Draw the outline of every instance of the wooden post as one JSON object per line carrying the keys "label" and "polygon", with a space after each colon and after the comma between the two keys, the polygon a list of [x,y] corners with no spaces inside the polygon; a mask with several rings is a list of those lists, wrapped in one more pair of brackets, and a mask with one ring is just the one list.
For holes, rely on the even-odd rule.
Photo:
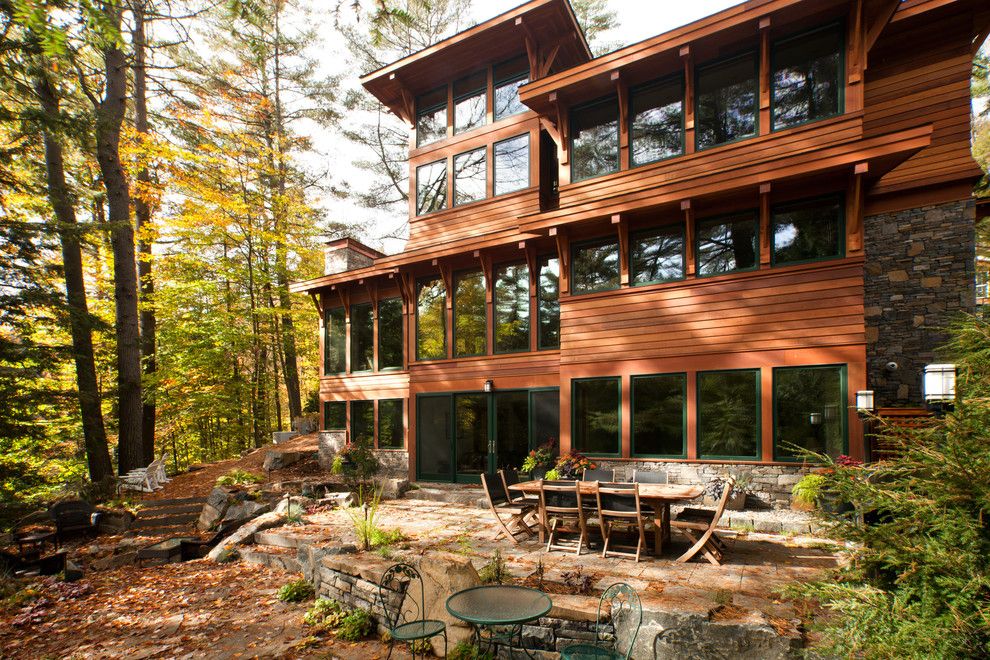
{"label": "wooden post", "polygon": [[766,269],[770,268],[771,260],[771,220],[770,201],[771,183],[762,183],[759,189],[760,196],[759,215],[759,226],[760,238],[759,242],[760,250],[760,269]]}
{"label": "wooden post", "polygon": [[550,236],[555,238],[558,256],[560,270],[559,281],[559,290],[560,296],[569,295],[569,241],[566,233],[564,229],[555,227],[550,229]]}
{"label": "wooden post", "polygon": [[760,42],[759,83],[760,92],[759,105],[760,109],[758,133],[762,135],[771,133],[771,104],[770,71],[771,64],[770,51],[770,16],[760,18],[759,24]]}
{"label": "wooden post", "polygon": [[679,49],[679,54],[683,62],[684,70],[684,87],[685,91],[684,124],[685,134],[684,138],[685,154],[691,154],[695,152],[695,113],[694,90],[694,74],[693,59],[690,46],[684,46]]}
{"label": "wooden post", "polygon": [[520,242],[520,247],[525,249],[525,254],[529,277],[530,329],[530,338],[529,345],[531,353],[538,351],[538,304],[539,260],[534,246],[528,245],[524,242]]}
{"label": "wooden post", "polygon": [[685,273],[687,277],[694,275],[696,270],[695,266],[694,243],[695,228],[694,213],[690,199],[681,201],[680,206],[685,218],[685,244],[684,248],[685,260]]}
{"label": "wooden post", "polygon": [[451,359],[453,355],[453,339],[454,335],[453,328],[454,317],[453,310],[454,284],[452,271],[449,265],[445,264],[435,259],[432,261],[438,267],[445,286],[446,318],[445,344],[447,349],[446,354],[447,359]]}
{"label": "wooden post", "polygon": [[847,255],[859,255],[863,253],[864,246],[863,223],[864,197],[864,178],[868,171],[868,163],[864,162],[855,165],[853,175],[850,180],[846,198]]}
{"label": "wooden post", "polygon": [[486,324],[486,355],[490,355],[494,354],[494,271],[491,256],[480,251],[476,250],[474,254],[479,260],[485,284]]}
{"label": "wooden post", "polygon": [[615,85],[618,104],[619,138],[619,170],[628,170],[630,166],[629,134],[628,129],[628,87],[618,71],[615,71],[610,74],[610,79]]}
{"label": "wooden post", "polygon": [[865,22],[863,0],[856,0],[852,7],[850,19],[848,23],[847,48],[847,78],[845,104],[847,112],[862,110],[864,106],[864,91],[863,84],[864,60]]}
{"label": "wooden post", "polygon": [[373,345],[373,363],[372,368],[375,372],[379,371],[379,338],[380,336],[379,311],[378,305],[379,301],[377,281],[368,281],[366,285],[372,307]]}
{"label": "wooden post", "polygon": [[619,214],[616,214],[611,216],[611,222],[617,228],[619,241],[620,285],[629,285],[630,281],[630,271],[628,218]]}

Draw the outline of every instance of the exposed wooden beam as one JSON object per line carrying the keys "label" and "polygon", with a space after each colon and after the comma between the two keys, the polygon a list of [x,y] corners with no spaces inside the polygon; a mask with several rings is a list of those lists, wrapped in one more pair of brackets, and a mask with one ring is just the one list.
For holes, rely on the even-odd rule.
{"label": "exposed wooden beam", "polygon": [[566,231],[561,228],[554,234],[560,267],[559,284],[560,294],[569,294],[569,243]]}
{"label": "exposed wooden beam", "polygon": [[694,244],[694,235],[695,231],[694,224],[694,209],[693,211],[691,200],[687,199],[680,202],[680,206],[681,210],[684,214],[685,230],[685,244],[684,248],[685,260],[685,273],[688,277],[694,275],[695,271]]}
{"label": "exposed wooden beam", "polygon": [[322,296],[315,291],[310,292],[310,297],[318,314],[321,324],[324,314],[324,310],[321,304],[321,298]]}
{"label": "exposed wooden beam", "polygon": [[867,53],[872,49],[883,30],[891,20],[901,4],[901,0],[884,0],[866,34],[864,52]]}

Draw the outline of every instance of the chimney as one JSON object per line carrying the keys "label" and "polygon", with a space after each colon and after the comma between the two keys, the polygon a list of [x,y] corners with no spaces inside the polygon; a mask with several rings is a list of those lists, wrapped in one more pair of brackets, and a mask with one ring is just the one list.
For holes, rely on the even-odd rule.
{"label": "chimney", "polygon": [[372,266],[375,259],[386,255],[349,237],[327,242],[324,251],[324,275],[330,275]]}

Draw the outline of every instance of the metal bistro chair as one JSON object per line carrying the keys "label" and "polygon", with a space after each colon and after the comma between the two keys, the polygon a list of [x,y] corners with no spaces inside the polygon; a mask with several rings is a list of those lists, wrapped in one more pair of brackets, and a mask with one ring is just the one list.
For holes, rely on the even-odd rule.
{"label": "metal bistro chair", "polygon": [[662,484],[667,484],[668,482],[667,472],[638,470],[634,470],[633,477],[633,482],[639,483]]}
{"label": "metal bistro chair", "polygon": [[481,473],[481,482],[491,511],[499,528],[496,532],[495,539],[505,536],[516,546],[519,542],[514,536],[524,533],[531,537],[535,532],[525,520],[535,513],[537,504],[533,502],[511,502],[508,497],[507,490],[500,475],[487,474]]}
{"label": "metal bistro chair", "polygon": [[[388,568],[382,576],[379,585],[379,594],[384,615],[385,625],[388,630],[390,639],[387,659],[391,656],[395,642],[409,642],[413,658],[417,656],[413,642],[420,640],[428,640],[439,635],[444,639],[444,658],[447,654],[447,643],[446,626],[443,621],[423,618],[426,612],[424,588],[422,578],[418,571],[409,564],[397,563]],[[410,598],[410,588],[417,582],[419,601],[415,601],[415,590]]]}
{"label": "metal bistro chair", "polygon": [[[598,512],[601,524],[603,544],[602,558],[606,558],[610,552],[617,555],[632,557],[638,562],[642,551],[647,549],[645,514],[652,519],[653,511],[648,507],[643,507],[640,501],[638,483],[600,483],[597,498]],[[636,539],[635,545],[620,545],[613,543],[613,535],[622,532],[632,532]],[[655,536],[659,536],[659,530],[655,528]],[[659,547],[654,539],[654,548]]]}
{"label": "metal bistro chair", "polygon": [[[587,539],[587,513],[582,506],[582,497],[578,481],[553,481],[541,480],[540,485],[540,522],[548,532],[547,551],[553,549],[574,550],[579,556]],[[563,542],[558,535],[562,532],[578,534],[575,542]]]}
{"label": "metal bistro chair", "polygon": [[608,469],[587,469],[583,471],[582,480],[584,481],[614,482],[614,470]]}
{"label": "metal bistro chair", "polygon": [[[598,609],[595,642],[568,646],[561,651],[561,660],[582,660],[591,659],[629,660],[642,623],[642,607],[637,592],[627,583],[616,583],[609,586],[601,596]],[[617,619],[631,617],[629,623],[635,626],[624,653],[619,650],[619,637],[616,624]],[[608,633],[603,622],[603,604],[609,603],[609,618],[616,633],[613,635]]]}

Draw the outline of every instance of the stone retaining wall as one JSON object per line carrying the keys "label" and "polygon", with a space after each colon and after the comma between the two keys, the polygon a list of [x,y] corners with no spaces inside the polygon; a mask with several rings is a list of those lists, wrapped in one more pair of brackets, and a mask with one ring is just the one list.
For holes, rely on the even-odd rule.
{"label": "stone retaining wall", "polygon": [[[407,451],[401,450],[379,450],[375,452],[381,464],[381,470],[378,476],[382,477],[404,479],[408,477],[409,455]],[[320,431],[318,442],[318,456],[320,466],[326,470],[330,469],[335,455],[345,446],[347,440],[346,431]]]}

